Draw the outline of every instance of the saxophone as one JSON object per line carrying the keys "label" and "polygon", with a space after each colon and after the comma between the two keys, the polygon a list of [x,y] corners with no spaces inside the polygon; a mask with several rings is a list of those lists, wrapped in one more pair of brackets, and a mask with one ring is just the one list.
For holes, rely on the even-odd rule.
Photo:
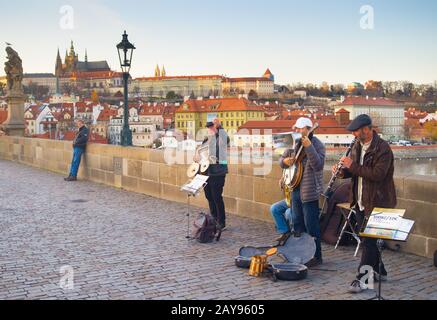
{"label": "saxophone", "polygon": [[[292,191],[289,185],[284,182],[285,180],[285,178],[283,176],[280,181],[281,189],[284,193],[285,197],[285,200],[288,207],[291,208],[291,201]],[[282,174],[284,175],[284,173]]]}

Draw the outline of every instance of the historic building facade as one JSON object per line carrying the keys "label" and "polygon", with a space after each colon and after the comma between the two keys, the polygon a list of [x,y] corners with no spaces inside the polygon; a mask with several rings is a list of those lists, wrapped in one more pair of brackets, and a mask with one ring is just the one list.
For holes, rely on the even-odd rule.
{"label": "historic building facade", "polygon": [[225,94],[230,94],[234,93],[241,94],[249,94],[253,92],[259,95],[269,95],[274,93],[274,76],[268,68],[262,77],[253,77],[231,78],[224,78],[222,84],[222,89]]}
{"label": "historic building facade", "polygon": [[382,98],[359,97],[349,96],[351,97],[346,97],[344,101],[335,107],[335,111],[337,112],[343,109],[349,112],[350,118],[351,120],[361,114],[368,114],[373,120],[374,125],[378,127],[382,135],[387,139],[399,139],[404,137],[405,111],[404,105],[393,100]]}
{"label": "historic building facade", "polygon": [[[263,107],[252,102],[244,98],[219,98],[221,99],[195,100],[189,100],[182,104],[180,108],[176,111],[175,120],[175,125],[176,129],[184,133],[191,139],[195,139],[198,132],[206,126],[207,122],[213,121],[216,118],[220,120],[223,127],[231,136],[241,126],[248,121],[263,120],[265,119]],[[203,137],[196,137],[200,139]]]}
{"label": "historic building facade", "polygon": [[195,96],[218,96],[222,94],[222,84],[223,76],[217,75],[205,75],[203,76],[170,76],[148,77],[138,78],[132,81],[132,85],[129,87],[131,93],[147,97],[160,97],[165,98],[169,92],[173,92],[178,95],[183,96],[189,96],[193,94]]}
{"label": "historic building facade", "polygon": [[239,94],[243,93],[247,94],[254,92],[260,95],[268,95],[274,93],[274,76],[268,68],[262,77],[253,77],[231,78],[220,75],[181,76],[168,76],[164,66],[160,69],[158,65],[155,70],[155,76],[138,78],[132,81],[132,84],[129,89],[131,94],[148,97],[158,97],[165,98],[169,92],[173,92],[177,95],[185,97],[187,96],[202,97],[217,97],[226,94]]}

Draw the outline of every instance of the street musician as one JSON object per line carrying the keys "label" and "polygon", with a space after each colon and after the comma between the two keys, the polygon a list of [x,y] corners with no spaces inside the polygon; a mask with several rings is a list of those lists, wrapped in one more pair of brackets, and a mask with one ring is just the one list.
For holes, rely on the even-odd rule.
{"label": "street musician", "polygon": [[[351,208],[355,208],[357,215],[357,225],[360,230],[365,226],[366,220],[370,215],[375,207],[384,208],[394,208],[397,202],[394,182],[393,178],[394,170],[394,156],[389,144],[385,141],[373,130],[372,123],[372,119],[367,115],[360,115],[346,128],[360,141],[353,146],[351,157],[342,157],[339,164],[342,168],[339,178],[352,178],[352,185],[350,197],[351,204]],[[350,286],[349,291],[352,293],[359,293],[368,289],[368,284],[361,280],[366,275],[360,272],[362,266],[372,266],[376,279],[386,280],[387,276],[387,272],[384,265],[380,274],[378,274],[379,268],[380,255],[377,246],[377,239],[364,238],[362,241],[363,247],[362,255],[357,277]],[[337,169],[336,165],[332,169],[334,173]]]}

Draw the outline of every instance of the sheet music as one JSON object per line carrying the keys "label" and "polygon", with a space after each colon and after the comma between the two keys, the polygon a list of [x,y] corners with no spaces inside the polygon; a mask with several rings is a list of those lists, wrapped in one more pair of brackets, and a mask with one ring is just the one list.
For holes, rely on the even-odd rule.
{"label": "sheet music", "polygon": [[406,241],[414,225],[414,220],[404,219],[403,216],[405,214],[405,210],[391,209],[375,209],[369,219],[368,223],[364,232],[359,235],[366,237],[381,238],[381,239],[401,241]]}
{"label": "sheet music", "polygon": [[190,182],[184,185],[181,189],[182,190],[191,193],[195,194],[199,192],[205,185],[208,182],[206,181],[210,178],[208,176],[200,175],[196,175],[196,177]]}

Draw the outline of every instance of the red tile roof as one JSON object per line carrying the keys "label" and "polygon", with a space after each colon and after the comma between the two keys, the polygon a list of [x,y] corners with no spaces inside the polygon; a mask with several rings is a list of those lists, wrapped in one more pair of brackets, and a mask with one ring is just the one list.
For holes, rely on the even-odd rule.
{"label": "red tile roof", "polygon": [[117,116],[118,112],[118,111],[114,109],[104,108],[100,113],[97,119],[97,121],[109,121],[111,117]]}
{"label": "red tile roof", "polygon": [[338,114],[345,113],[349,114],[351,113],[343,108],[339,110],[335,113]]}
{"label": "red tile roof", "polygon": [[41,106],[36,105],[32,105],[26,109],[25,113],[28,112],[30,112],[32,114],[32,118],[25,118],[28,120],[36,120],[41,112],[42,111],[40,107]]}
{"label": "red tile roof", "polygon": [[349,96],[341,103],[337,105],[340,106],[352,106],[356,105],[363,106],[399,106],[402,104],[390,99],[380,98],[373,98],[369,97],[368,99],[365,97],[361,97]]}
{"label": "red tile roof", "polygon": [[95,79],[103,79],[122,78],[122,75],[123,76],[121,72],[107,71],[91,71],[87,72],[76,72],[72,74],[71,78],[82,79],[86,79],[90,80]]}
{"label": "red tile roof", "polygon": [[[235,111],[264,111],[263,107],[255,104],[248,100],[243,98],[224,98],[220,99],[196,100],[189,100],[183,103],[181,107],[175,113],[200,112],[212,112]],[[188,106],[187,111],[183,106]]]}

